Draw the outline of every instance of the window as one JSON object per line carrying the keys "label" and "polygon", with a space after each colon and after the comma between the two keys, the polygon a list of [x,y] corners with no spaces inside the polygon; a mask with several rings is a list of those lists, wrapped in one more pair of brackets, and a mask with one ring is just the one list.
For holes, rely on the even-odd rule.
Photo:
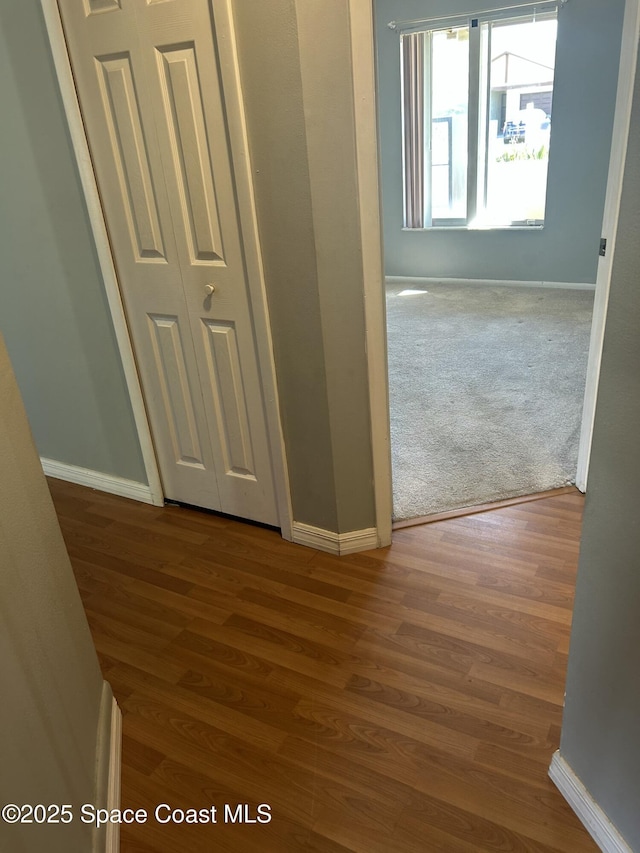
{"label": "window", "polygon": [[482,228],[544,225],[556,46],[557,3],[544,2],[490,13],[417,23],[401,30],[404,194],[404,228],[418,228],[464,226]]}

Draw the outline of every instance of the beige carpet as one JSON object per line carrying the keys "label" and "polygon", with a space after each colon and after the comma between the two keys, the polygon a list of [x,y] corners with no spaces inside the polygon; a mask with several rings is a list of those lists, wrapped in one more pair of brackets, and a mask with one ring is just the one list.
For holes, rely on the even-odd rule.
{"label": "beige carpet", "polygon": [[[387,286],[387,300],[391,425],[395,520],[401,520],[555,488],[575,482],[575,478],[594,291],[527,287],[443,284]],[[428,292],[403,294],[410,287]]]}

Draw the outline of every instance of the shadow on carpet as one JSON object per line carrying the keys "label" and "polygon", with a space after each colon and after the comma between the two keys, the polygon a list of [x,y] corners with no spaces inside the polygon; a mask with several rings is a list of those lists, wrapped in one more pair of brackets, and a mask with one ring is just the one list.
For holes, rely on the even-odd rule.
{"label": "shadow on carpet", "polygon": [[594,291],[545,288],[450,284],[427,284],[421,292],[407,291],[406,285],[387,285],[387,308],[394,507],[394,520],[402,520],[553,489],[575,482]]}

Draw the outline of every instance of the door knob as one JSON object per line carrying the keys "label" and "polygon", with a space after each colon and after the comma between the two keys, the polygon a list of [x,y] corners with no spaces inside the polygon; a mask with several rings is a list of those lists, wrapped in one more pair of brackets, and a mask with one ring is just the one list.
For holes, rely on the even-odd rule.
{"label": "door knob", "polygon": [[215,292],[216,288],[214,284],[206,284],[205,287],[205,291],[208,297],[209,296],[211,295]]}

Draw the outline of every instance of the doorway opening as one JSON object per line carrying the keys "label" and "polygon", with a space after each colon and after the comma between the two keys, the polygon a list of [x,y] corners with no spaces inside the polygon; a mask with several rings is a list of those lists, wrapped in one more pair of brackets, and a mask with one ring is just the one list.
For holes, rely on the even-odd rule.
{"label": "doorway opening", "polygon": [[[595,281],[599,273],[598,249],[603,218],[625,3],[621,1],[603,33],[599,14],[567,4],[544,2],[495,10],[459,2],[447,5],[446,16],[415,20],[415,8],[406,0],[375,0],[384,231],[394,520],[413,518],[558,488],[577,482],[585,389],[592,341]],[[594,137],[579,105],[592,98],[594,86],[606,86],[609,107]],[[587,71],[594,59],[579,40],[591,28],[606,43],[597,74]],[[585,174],[593,190],[584,196]]]}

